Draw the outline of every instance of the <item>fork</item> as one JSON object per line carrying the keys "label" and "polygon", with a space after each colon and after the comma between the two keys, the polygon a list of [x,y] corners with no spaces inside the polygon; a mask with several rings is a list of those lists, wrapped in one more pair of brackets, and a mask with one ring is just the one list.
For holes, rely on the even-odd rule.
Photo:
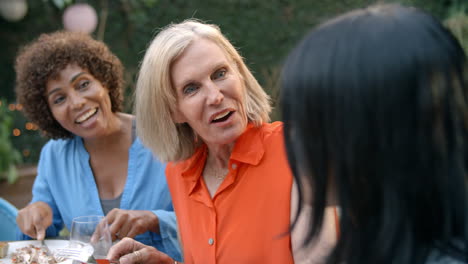
{"label": "fork", "polygon": [[53,255],[47,245],[44,240],[40,240],[41,244],[41,247],[43,251],[47,256],[52,257],[52,259],[56,262],[55,256]]}
{"label": "fork", "polygon": [[96,260],[92,254],[94,253],[88,249],[86,247],[84,248],[65,248],[59,249],[55,252],[54,256],[55,254],[56,259],[69,259],[78,261],[83,263],[100,264],[119,264],[119,260],[114,260],[100,259]]}
{"label": "fork", "polygon": [[94,252],[94,248],[89,244],[80,243],[73,247],[70,247],[70,245],[64,248],[58,249],[54,254],[56,258],[65,259],[72,259],[77,260],[82,262],[86,262],[90,255],[91,256],[92,256]]}

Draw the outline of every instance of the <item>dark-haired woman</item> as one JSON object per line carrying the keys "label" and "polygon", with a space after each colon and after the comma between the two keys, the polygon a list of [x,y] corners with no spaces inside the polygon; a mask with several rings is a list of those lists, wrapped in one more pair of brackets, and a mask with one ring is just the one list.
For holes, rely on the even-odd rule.
{"label": "dark-haired woman", "polygon": [[466,56],[456,39],[433,17],[417,9],[398,5],[379,5],[345,14],[321,25],[305,37],[289,56],[284,69],[281,96],[285,126],[284,131],[289,160],[301,193],[300,200],[302,205],[312,205],[314,212],[307,241],[314,242],[327,203],[337,203],[341,207],[340,234],[337,245],[329,259],[330,263],[362,264],[367,263],[467,263],[468,219],[467,167],[468,131],[468,69]]}
{"label": "dark-haired woman", "polygon": [[44,34],[21,50],[17,58],[15,67],[17,75],[16,85],[17,101],[23,105],[25,115],[33,122],[37,124],[47,137],[53,138],[42,149],[38,169],[38,174],[33,187],[33,198],[30,204],[18,212],[17,222],[24,240],[30,237],[40,239],[56,236],[65,224],[69,230],[73,217],[88,215],[106,215],[113,238],[134,237],[141,242],[155,247],[180,260],[180,251],[177,238],[176,221],[164,173],[165,165],[154,159],[150,151],[142,145],[135,133],[134,117],[121,112],[122,104],[123,68],[121,63],[105,44],[81,33],[58,32],[50,34]]}

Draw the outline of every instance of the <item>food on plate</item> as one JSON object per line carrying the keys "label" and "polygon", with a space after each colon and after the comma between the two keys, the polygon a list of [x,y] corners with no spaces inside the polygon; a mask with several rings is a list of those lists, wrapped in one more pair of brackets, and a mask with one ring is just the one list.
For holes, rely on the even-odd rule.
{"label": "food on plate", "polygon": [[7,242],[0,242],[0,258],[2,258],[6,257],[7,253],[8,253],[8,249],[9,245]]}
{"label": "food on plate", "polygon": [[12,253],[11,258],[12,263],[21,264],[53,264],[57,263],[52,256],[48,256],[46,251],[40,247],[34,246],[35,245],[30,245],[28,246],[16,249],[16,251]]}

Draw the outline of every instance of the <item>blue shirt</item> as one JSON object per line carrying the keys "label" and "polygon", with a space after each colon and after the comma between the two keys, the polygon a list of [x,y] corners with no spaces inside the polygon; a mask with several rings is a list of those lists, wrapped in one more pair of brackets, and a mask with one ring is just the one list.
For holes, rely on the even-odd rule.
{"label": "blue shirt", "polygon": [[[42,201],[47,203],[53,209],[53,224],[46,230],[46,237],[56,237],[64,225],[70,230],[73,217],[88,215],[104,215],[100,202],[99,194],[89,161],[90,157],[84,146],[81,138],[76,136],[72,139],[62,140],[50,140],[42,149],[38,166],[38,174],[35,180],[32,191],[33,197],[31,203]],[[176,260],[182,260],[177,234],[177,225],[172,203],[165,176],[165,165],[156,160],[149,149],[143,146],[140,140],[136,137],[129,150],[129,156],[127,178],[120,202],[120,209],[129,210],[150,210],[159,218],[160,235],[149,231],[134,238],[145,244],[153,246]],[[19,239],[30,239],[29,237],[19,232]]]}

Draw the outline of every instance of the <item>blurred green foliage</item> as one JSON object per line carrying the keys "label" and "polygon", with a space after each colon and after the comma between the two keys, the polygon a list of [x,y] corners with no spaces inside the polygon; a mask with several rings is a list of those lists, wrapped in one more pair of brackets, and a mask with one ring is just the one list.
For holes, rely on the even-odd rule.
{"label": "blurred green foliage", "polygon": [[444,23],[452,32],[457,38],[467,54],[468,54],[468,1],[464,4],[454,6],[449,10],[449,14],[445,20]]}
{"label": "blurred green foliage", "polygon": [[[28,121],[21,112],[22,105],[9,102],[3,99],[0,102],[0,174],[9,166],[6,165],[18,165],[23,163],[28,164],[34,164],[38,161],[41,149],[47,140],[47,139],[41,136],[36,125]],[[16,178],[15,171],[11,171],[10,177],[5,177],[6,174],[1,175],[0,178],[9,178],[9,181]]]}
{"label": "blurred green foliage", "polygon": [[13,116],[11,115],[11,111],[7,108],[6,100],[0,99],[0,180],[7,180],[9,184],[15,182],[18,176],[17,170],[15,166],[22,162],[20,152],[15,148],[14,148],[10,138],[11,132],[13,128]]}
{"label": "blurred green foliage", "polygon": [[24,116],[19,109],[14,109],[16,110],[10,111],[10,114],[13,118],[13,129],[17,129],[20,134],[16,136],[10,133],[10,139],[13,145],[21,154],[22,159],[22,163],[27,164],[34,164],[38,161],[41,149],[48,139],[42,136],[36,125],[28,121]]}
{"label": "blurred green foliage", "polygon": [[[195,18],[219,25],[221,29],[245,58],[247,64],[264,88],[272,96],[274,107],[278,96],[278,83],[282,62],[290,49],[315,25],[331,17],[349,10],[383,2],[391,3],[396,2],[421,8],[443,20],[453,13],[453,8],[459,6],[467,0],[295,0],[128,0],[42,0],[44,1],[28,0],[29,7],[27,16],[19,22],[13,23],[0,19],[0,35],[3,47],[0,51],[0,78],[3,82],[0,88],[0,95],[5,97],[10,101],[14,101],[14,59],[20,47],[26,43],[38,37],[39,33],[50,32],[62,29],[62,14],[67,5],[79,2],[86,2],[95,8],[99,17],[99,25],[93,35],[108,44],[113,52],[121,59],[126,68],[125,77],[127,83],[126,92],[127,98],[125,102],[127,113],[132,109],[131,97],[139,64],[149,43],[159,29],[172,22],[179,22],[188,18]],[[279,120],[277,108],[272,114],[272,120]]]}

